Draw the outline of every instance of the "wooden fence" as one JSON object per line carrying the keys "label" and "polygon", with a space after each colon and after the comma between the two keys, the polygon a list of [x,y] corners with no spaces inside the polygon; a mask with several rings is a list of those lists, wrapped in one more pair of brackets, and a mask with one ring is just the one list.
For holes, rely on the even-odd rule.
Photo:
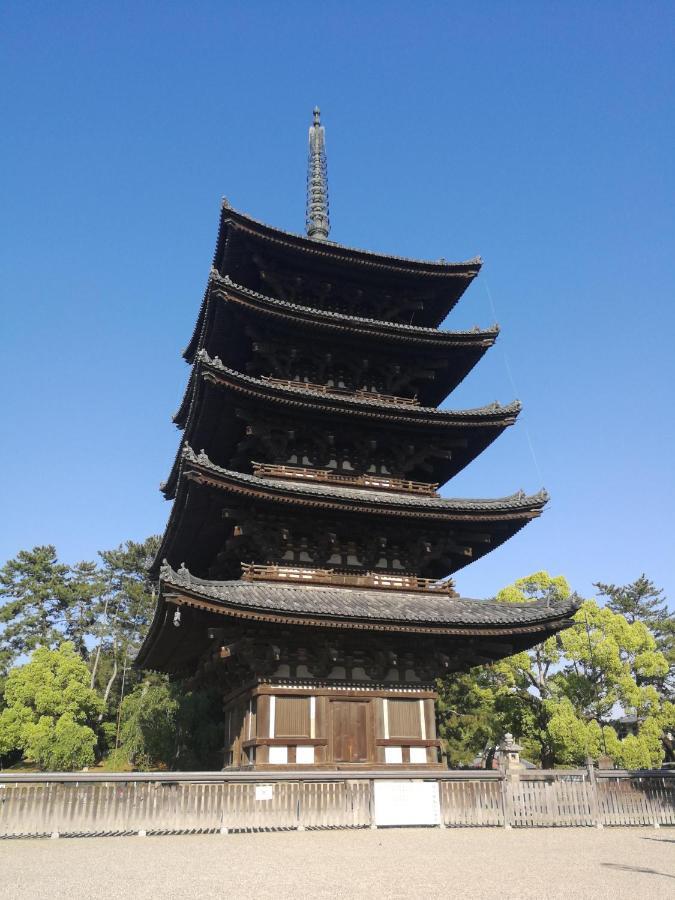
{"label": "wooden fence", "polygon": [[304,772],[270,773],[101,773],[37,774],[0,772],[0,837],[68,836],[246,831],[328,828],[361,828],[387,824],[426,824],[444,827],[488,826],[515,827],[568,826],[675,825],[675,771],[602,771],[574,770],[503,772],[445,771],[424,775],[417,771],[353,773]]}

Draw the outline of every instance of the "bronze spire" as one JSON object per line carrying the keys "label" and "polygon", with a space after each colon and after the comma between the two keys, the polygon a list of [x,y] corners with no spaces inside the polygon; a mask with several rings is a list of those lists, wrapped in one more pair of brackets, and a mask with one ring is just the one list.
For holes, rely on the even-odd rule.
{"label": "bronze spire", "polygon": [[329,215],[326,154],[325,149],[325,130],[320,121],[320,109],[316,106],[313,111],[313,123],[309,129],[309,146],[307,188],[306,229],[308,237],[317,240],[327,240],[330,228]]}

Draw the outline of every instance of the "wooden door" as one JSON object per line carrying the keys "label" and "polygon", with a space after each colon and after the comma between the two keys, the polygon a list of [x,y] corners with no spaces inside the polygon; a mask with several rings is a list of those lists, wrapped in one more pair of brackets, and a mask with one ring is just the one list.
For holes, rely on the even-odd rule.
{"label": "wooden door", "polygon": [[368,747],[368,709],[369,703],[365,701],[331,701],[333,760],[337,762],[358,763],[368,762],[369,758]]}

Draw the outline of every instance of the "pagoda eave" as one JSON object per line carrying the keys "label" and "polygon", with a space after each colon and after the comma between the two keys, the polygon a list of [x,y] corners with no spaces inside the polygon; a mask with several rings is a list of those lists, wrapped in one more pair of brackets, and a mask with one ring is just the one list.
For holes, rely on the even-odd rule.
{"label": "pagoda eave", "polygon": [[459,262],[433,261],[377,253],[347,246],[331,241],[318,241],[268,225],[224,203],[221,207],[218,238],[214,258],[214,267],[218,268],[222,258],[229,228],[233,228],[266,242],[278,245],[307,257],[321,257],[324,262],[329,261],[376,270],[389,270],[397,277],[409,275],[441,279],[450,279],[458,276],[472,279],[479,273],[483,260],[479,257]]}
{"label": "pagoda eave", "polygon": [[[330,241],[319,241],[271,228],[229,208],[223,208],[221,215],[218,240],[213,264],[220,274],[253,290],[274,294],[281,299],[293,299],[296,293],[292,288],[290,295],[283,279],[289,276],[293,285],[298,275],[311,280],[316,278],[340,292],[346,289],[349,293],[357,283],[367,290],[395,290],[399,299],[414,298],[412,305],[397,306],[395,317],[400,321],[410,321],[411,312],[417,325],[437,326],[455,305],[480,269],[482,264],[479,258],[457,263],[422,261],[382,255],[345,247]],[[328,308],[338,308],[329,301]],[[357,302],[353,309],[362,308]]]}
{"label": "pagoda eave", "polygon": [[224,366],[217,358],[211,359],[205,351],[200,351],[183,399],[173,421],[182,428],[188,419],[197,378],[204,378],[214,384],[241,396],[247,396],[258,402],[271,402],[278,408],[283,406],[312,411],[322,414],[328,412],[343,415],[415,425],[472,425],[490,427],[506,427],[514,423],[522,405],[516,400],[504,406],[496,403],[474,409],[450,410],[419,406],[403,400],[392,402],[379,399],[374,395],[372,400],[363,393],[357,394],[327,390],[320,393],[303,383],[278,385],[272,381],[252,377]]}
{"label": "pagoda eave", "polygon": [[485,518],[503,520],[538,517],[548,501],[548,496],[545,491],[529,496],[521,492],[503,498],[466,500],[462,499],[408,495],[400,493],[317,484],[310,484],[288,480],[265,478],[229,470],[213,464],[204,453],[196,454],[189,447],[185,447],[182,455],[184,463],[183,475],[193,481],[270,502],[276,501],[302,506],[358,512],[382,511],[389,515],[430,518],[474,521]]}
{"label": "pagoda eave", "polygon": [[[163,565],[160,587],[160,598],[151,627],[139,654],[137,665],[161,669],[166,667],[166,658],[176,658],[176,646],[179,641],[191,657],[197,658],[208,649],[208,622],[246,628],[246,623],[286,627],[295,630],[326,632],[335,630],[395,637],[415,634],[422,640],[434,640],[451,653],[476,653],[471,644],[478,639],[484,660],[496,659],[538,643],[568,626],[580,602],[577,598],[550,605],[540,602],[516,605],[418,594],[409,594],[301,585],[281,585],[272,583],[220,582],[196,578],[185,570],[175,571]],[[183,620],[184,614],[196,616],[192,623]],[[173,617],[178,609],[182,615],[179,624]],[[191,635],[186,639],[186,626]]]}
{"label": "pagoda eave", "polygon": [[[173,566],[183,562],[202,575],[207,575],[206,562],[217,546],[227,542],[253,510],[277,520],[286,517],[295,529],[304,522],[304,531],[324,534],[337,527],[339,534],[346,535],[358,531],[375,536],[404,522],[411,549],[431,540],[438,549],[426,564],[428,577],[440,578],[457,571],[500,546],[542,512],[548,498],[544,492],[528,497],[521,493],[498,500],[450,500],[443,498],[429,498],[429,504],[406,505],[400,496],[374,491],[355,491],[316,485],[292,485],[221,469],[189,451],[182,459],[173,508],[152,570],[155,574],[165,557]],[[242,563],[251,560],[250,551],[242,549],[237,557]],[[324,565],[327,557],[317,560],[316,565]],[[371,500],[364,499],[363,494],[371,494]]]}
{"label": "pagoda eave", "polygon": [[[209,447],[216,459],[230,460],[245,431],[245,419],[255,411],[267,421],[289,421],[289,427],[295,427],[291,421],[300,409],[306,422],[322,421],[322,428],[339,430],[366,422],[374,435],[379,433],[388,444],[408,440],[408,435],[424,433],[441,447],[451,448],[431,457],[412,478],[417,477],[443,484],[453,477],[481,453],[508,427],[515,421],[520,408],[518,404],[465,411],[436,411],[424,420],[411,423],[405,409],[384,404],[377,406],[325,402],[325,397],[303,391],[287,390],[288,404],[278,404],[275,394],[279,389],[247,377],[243,385],[237,374],[223,378],[218,370],[209,370],[198,361],[195,366],[180,408],[174,419],[178,427],[184,430],[184,437],[162,491],[169,500],[175,493],[182,448],[186,443],[196,448]],[[282,463],[287,461],[270,459],[264,461]],[[221,398],[227,400],[227,406],[221,406]],[[251,381],[256,385],[256,390],[251,391]]]}
{"label": "pagoda eave", "polygon": [[220,304],[238,309],[263,321],[280,322],[289,328],[317,332],[326,331],[337,334],[371,340],[375,339],[393,347],[403,345],[423,349],[474,351],[480,357],[495,341],[499,333],[498,325],[483,329],[477,328],[461,331],[444,330],[353,315],[305,306],[273,298],[234,284],[231,280],[212,273],[205,298],[191,339],[183,354],[187,362],[192,363],[200,345],[200,339],[207,330],[204,325],[213,314],[214,304]]}
{"label": "pagoda eave", "polygon": [[[289,347],[309,343],[315,356],[315,364],[323,366],[327,355],[332,357],[344,350],[356,359],[355,381],[363,376],[360,360],[368,359],[369,371],[378,369],[386,357],[394,358],[403,370],[417,369],[419,373],[406,382],[405,393],[417,395],[422,405],[436,406],[457,387],[495,342],[499,333],[498,326],[458,331],[450,331],[340,313],[275,299],[244,288],[212,274],[197,325],[183,357],[192,364],[199,350],[204,350],[212,357],[219,357],[226,367],[251,374],[269,372],[270,354],[276,348],[278,363],[283,366]],[[257,355],[261,346],[268,349],[261,357]]]}

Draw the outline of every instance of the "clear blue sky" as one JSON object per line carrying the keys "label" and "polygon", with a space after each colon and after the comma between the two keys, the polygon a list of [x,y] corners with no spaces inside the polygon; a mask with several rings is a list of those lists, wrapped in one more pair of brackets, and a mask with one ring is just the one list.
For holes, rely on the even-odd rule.
{"label": "clear blue sky", "polygon": [[333,239],[355,246],[416,257],[460,259],[482,254],[485,268],[446,323],[449,328],[501,323],[500,341],[447,402],[456,408],[521,398],[523,418],[445,489],[456,496],[495,496],[547,486],[553,498],[545,515],[503,547],[458,575],[458,587],[467,596],[485,596],[539,567],[565,574],[580,592],[590,594],[593,580],[628,582],[644,571],[673,596],[675,393],[674,100],[674,4],[645,2],[383,3],[225,2],[43,3],[6,1],[0,14],[2,147],[2,353],[3,417],[0,561],[33,544],[54,542],[63,558],[73,562],[124,540],[162,531],[169,509],[156,488],[168,472],[180,436],[171,423],[189,372],[179,353],[189,339],[210,267],[221,195],[253,216],[285,229],[303,231],[307,129],[314,104],[320,104],[327,133]]}

